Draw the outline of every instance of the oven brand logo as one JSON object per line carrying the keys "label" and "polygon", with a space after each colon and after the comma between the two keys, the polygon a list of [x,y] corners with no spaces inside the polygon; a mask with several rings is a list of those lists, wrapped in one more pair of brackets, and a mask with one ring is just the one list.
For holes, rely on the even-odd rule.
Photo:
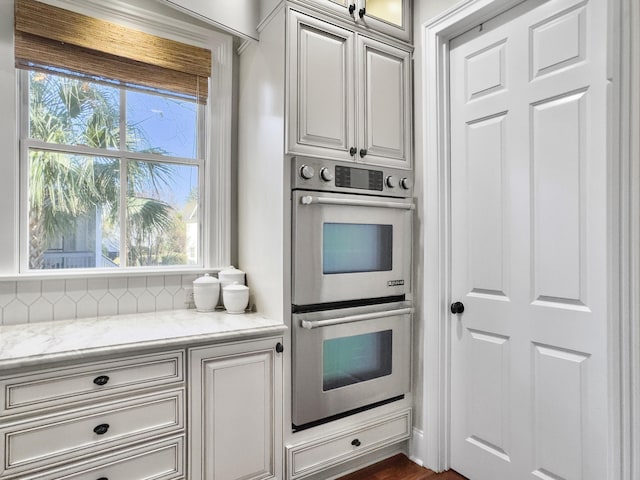
{"label": "oven brand logo", "polygon": [[403,286],[405,283],[405,281],[403,280],[391,280],[387,282],[388,287],[399,286]]}

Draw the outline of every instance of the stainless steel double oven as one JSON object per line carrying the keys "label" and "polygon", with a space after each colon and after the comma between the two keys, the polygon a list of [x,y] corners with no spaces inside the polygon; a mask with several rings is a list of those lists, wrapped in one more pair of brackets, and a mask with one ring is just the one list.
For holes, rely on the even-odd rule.
{"label": "stainless steel double oven", "polygon": [[293,382],[292,417],[294,428],[301,429],[402,397],[410,388],[412,306],[408,298],[411,290],[412,258],[411,244],[413,215],[412,179],[408,171],[383,167],[371,167],[345,162],[296,157],[292,161],[292,336],[293,340],[292,377]]}

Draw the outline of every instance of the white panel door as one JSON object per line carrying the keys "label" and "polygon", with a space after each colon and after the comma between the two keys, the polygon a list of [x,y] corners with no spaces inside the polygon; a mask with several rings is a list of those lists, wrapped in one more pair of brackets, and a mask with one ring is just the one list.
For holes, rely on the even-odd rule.
{"label": "white panel door", "polygon": [[451,42],[450,64],[451,126],[451,301],[464,303],[464,313],[451,315],[451,467],[474,480],[599,480],[607,478],[608,446],[607,305],[606,79],[606,5],[604,0],[529,0]]}

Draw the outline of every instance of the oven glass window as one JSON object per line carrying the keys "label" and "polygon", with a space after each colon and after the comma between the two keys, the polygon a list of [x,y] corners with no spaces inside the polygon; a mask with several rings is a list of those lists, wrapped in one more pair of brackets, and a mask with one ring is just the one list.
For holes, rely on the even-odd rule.
{"label": "oven glass window", "polygon": [[392,330],[326,340],[323,344],[323,391],[326,391],[389,375],[392,371]]}
{"label": "oven glass window", "polygon": [[386,271],[392,270],[393,226],[380,224],[328,223],[324,223],[323,228],[323,274],[338,274],[363,272]]}

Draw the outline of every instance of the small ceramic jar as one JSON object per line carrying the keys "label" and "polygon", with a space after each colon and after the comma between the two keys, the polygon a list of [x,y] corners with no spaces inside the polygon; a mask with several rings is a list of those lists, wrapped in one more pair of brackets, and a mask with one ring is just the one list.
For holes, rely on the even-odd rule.
{"label": "small ceramic jar", "polygon": [[228,313],[244,313],[248,305],[249,297],[249,287],[235,283],[230,285],[225,286],[222,290],[223,304]]}
{"label": "small ceramic jar", "polygon": [[219,300],[220,286],[218,279],[207,274],[196,279],[193,283],[193,297],[197,312],[209,312],[214,311]]}
{"label": "small ceramic jar", "polygon": [[245,285],[245,272],[234,267],[230,266],[229,268],[222,270],[218,273],[218,278],[220,282],[222,288],[229,285],[236,283],[240,285]]}

